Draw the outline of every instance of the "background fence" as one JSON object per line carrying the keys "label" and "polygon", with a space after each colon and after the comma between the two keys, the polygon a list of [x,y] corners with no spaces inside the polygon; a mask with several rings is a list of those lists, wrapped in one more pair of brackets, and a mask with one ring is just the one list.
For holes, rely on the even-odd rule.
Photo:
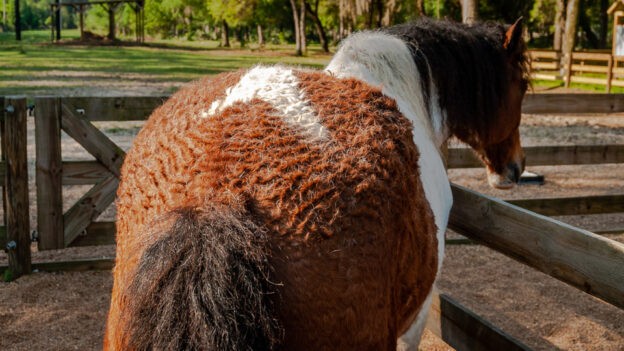
{"label": "background fence", "polygon": [[603,85],[606,91],[611,92],[611,86],[624,87],[624,58],[613,56],[611,52],[573,52],[568,65],[564,66],[561,64],[562,60],[562,56],[561,52],[549,50],[530,50],[529,54],[531,61],[531,74],[533,79],[546,80],[563,80],[566,87],[573,83],[581,83]]}
{"label": "background fence", "polygon": [[[114,222],[95,222],[98,216],[114,199],[124,152],[91,122],[98,121],[125,121],[144,120],[165,98],[158,97],[97,98],[35,98],[37,205],[39,249],[43,250],[85,245],[114,244]],[[521,206],[548,215],[624,212],[624,195],[576,198],[515,200],[515,205],[453,185],[455,202],[448,227],[472,240],[483,244],[597,297],[620,308],[624,307],[624,245],[526,210]],[[26,99],[3,98],[6,109],[2,133],[3,154],[8,160],[0,165],[5,174],[5,207],[8,240],[16,242],[20,249],[14,249],[9,257],[11,265],[20,264],[25,267],[30,264],[26,162]],[[446,296],[436,294],[427,327],[457,350],[487,349],[492,350],[528,350],[524,345]],[[580,145],[576,146],[549,146],[526,148],[528,166],[572,164],[624,163],[624,145]],[[624,96],[604,94],[598,95],[579,95],[536,94],[526,96],[522,109],[527,113],[551,113],[582,112],[603,113],[624,111]],[[111,269],[113,263],[111,259],[71,262],[38,263],[32,266],[44,270],[61,270]],[[94,157],[96,161],[68,161],[62,159],[61,131],[67,133]],[[468,149],[450,149],[448,161],[450,168],[481,167],[480,161]],[[63,185],[93,185],[80,199],[63,212]]]}

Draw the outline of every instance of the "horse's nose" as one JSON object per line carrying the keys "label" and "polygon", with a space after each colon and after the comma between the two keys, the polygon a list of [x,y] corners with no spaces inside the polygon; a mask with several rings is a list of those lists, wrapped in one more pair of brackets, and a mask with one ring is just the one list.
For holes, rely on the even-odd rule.
{"label": "horse's nose", "polygon": [[514,183],[518,183],[524,167],[523,166],[516,163],[510,163],[512,164],[508,164],[507,168],[509,169],[509,173],[511,179]]}

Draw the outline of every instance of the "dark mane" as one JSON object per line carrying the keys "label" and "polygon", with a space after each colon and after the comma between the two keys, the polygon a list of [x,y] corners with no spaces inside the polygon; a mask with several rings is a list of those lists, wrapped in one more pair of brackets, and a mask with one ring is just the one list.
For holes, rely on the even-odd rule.
{"label": "dark mane", "polygon": [[[471,25],[447,21],[436,21],[428,19],[421,19],[417,21],[384,29],[383,31],[400,38],[408,45],[422,78],[422,85],[428,102],[430,97],[429,78],[433,78],[440,100],[440,106],[447,111],[447,123],[453,132],[457,124],[470,124],[476,130],[485,131],[497,116],[497,110],[507,93],[512,79],[506,61],[507,57],[503,44],[505,38],[506,26],[495,23],[482,23]],[[523,45],[516,57],[512,57],[516,69],[522,76],[523,84],[527,84],[527,62]],[[467,135],[460,139],[470,143],[475,135]]]}

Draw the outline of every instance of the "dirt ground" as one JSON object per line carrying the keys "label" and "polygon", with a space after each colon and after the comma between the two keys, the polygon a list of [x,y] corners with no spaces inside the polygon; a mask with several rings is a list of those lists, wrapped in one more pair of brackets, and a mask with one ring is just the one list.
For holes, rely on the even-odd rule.
{"label": "dirt ground", "polygon": [[[439,289],[535,350],[571,350],[624,351],[624,311],[614,307],[493,251],[477,245],[452,245],[447,248]],[[112,282],[111,273],[107,271],[60,273],[39,272],[10,283],[0,283],[0,350],[94,350],[100,348]],[[525,185],[510,191],[499,191],[488,188],[483,169],[449,170],[451,181],[484,193],[507,199],[624,193],[624,165],[593,165],[583,166],[531,167],[531,171],[545,175],[545,185]],[[524,145],[624,144],[624,115],[576,116],[570,117],[525,115],[521,129]],[[622,232],[606,236],[624,243],[624,213],[604,215],[562,217],[558,219],[589,230],[620,228]],[[34,261],[40,261],[114,256],[114,246],[34,252]],[[140,123],[128,124],[111,123],[99,125],[110,137],[126,149],[130,146],[133,136],[140,127]],[[64,134],[63,155],[68,158],[89,159],[81,149]],[[421,350],[452,350],[430,333],[426,333]],[[86,191],[89,187],[67,187],[64,192],[68,207]],[[29,147],[32,194],[34,199],[34,142],[29,142]],[[36,227],[35,202],[31,200],[31,225]],[[102,216],[107,219],[114,219],[114,207]],[[0,252],[0,264],[6,264],[6,256]],[[28,134],[32,137],[33,126],[30,122]]]}

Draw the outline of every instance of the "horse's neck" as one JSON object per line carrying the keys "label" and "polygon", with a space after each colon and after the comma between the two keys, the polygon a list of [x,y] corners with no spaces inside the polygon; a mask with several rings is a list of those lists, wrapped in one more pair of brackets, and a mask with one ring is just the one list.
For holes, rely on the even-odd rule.
{"label": "horse's neck", "polygon": [[403,41],[390,35],[377,32],[364,32],[353,35],[344,41],[340,49],[326,68],[329,73],[341,78],[352,77],[364,81],[373,86],[381,87],[383,94],[394,99],[397,103],[399,110],[413,123],[415,133],[424,131],[427,137],[432,140],[438,150],[449,136],[444,120],[444,112],[440,109],[437,92],[434,84],[430,81],[430,98],[426,99],[422,88],[420,74],[407,47]]}

